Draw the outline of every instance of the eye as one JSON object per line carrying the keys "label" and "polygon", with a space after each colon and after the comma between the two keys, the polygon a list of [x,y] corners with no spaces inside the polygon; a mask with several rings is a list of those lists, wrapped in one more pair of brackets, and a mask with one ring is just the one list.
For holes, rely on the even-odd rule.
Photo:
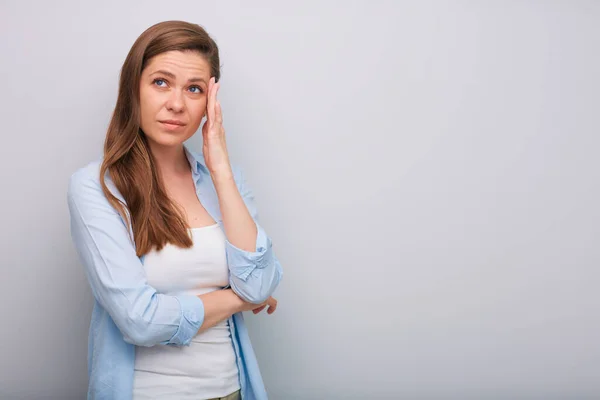
{"label": "eye", "polygon": [[201,87],[197,86],[193,86],[189,88],[191,89],[189,90],[197,89],[197,91],[193,91],[192,93],[199,94],[199,93],[203,93],[203,91]]}
{"label": "eye", "polygon": [[158,85],[160,87],[165,87],[160,84],[161,82],[166,84],[166,81],[164,79],[158,78],[154,80],[153,83],[154,84]]}

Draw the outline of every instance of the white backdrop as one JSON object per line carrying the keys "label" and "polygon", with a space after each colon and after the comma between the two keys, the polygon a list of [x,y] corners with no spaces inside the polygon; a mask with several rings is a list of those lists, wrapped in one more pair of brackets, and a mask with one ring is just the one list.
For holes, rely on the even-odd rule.
{"label": "white backdrop", "polygon": [[[270,233],[286,274],[277,293],[280,305],[275,315],[248,316],[251,334],[271,399],[600,399],[600,271],[600,147],[600,61],[600,3],[591,1],[436,1],[262,2],[150,1],[141,2],[3,1],[0,6],[0,116],[2,120],[0,226],[2,289],[0,293],[0,399],[80,399],[85,397],[87,332],[93,298],[69,237],[66,191],[69,174],[99,156],[116,95],[119,68],[136,37],[149,26],[162,20],[181,19],[202,24],[220,45],[223,68],[221,97],[232,160],[243,167],[256,194],[263,224]],[[191,144],[200,150],[199,135]]]}

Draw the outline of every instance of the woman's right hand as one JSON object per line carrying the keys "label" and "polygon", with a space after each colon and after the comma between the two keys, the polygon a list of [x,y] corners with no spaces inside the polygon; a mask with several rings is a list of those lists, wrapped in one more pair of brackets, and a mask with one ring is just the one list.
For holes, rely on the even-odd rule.
{"label": "woman's right hand", "polygon": [[266,302],[251,311],[255,314],[256,314],[260,313],[264,308],[268,306],[269,307],[267,311],[268,314],[272,314],[276,310],[277,306],[277,302],[278,303],[276,299],[272,297],[269,297]]}
{"label": "woman's right hand", "polygon": [[267,311],[268,314],[272,314],[276,310],[278,301],[274,297],[269,297],[266,301],[260,304],[245,302],[242,307],[242,311],[251,311],[255,314],[257,314],[267,307],[269,307]]}
{"label": "woman's right hand", "polygon": [[204,320],[198,332],[206,330],[236,313],[244,311],[252,311],[256,314],[262,311],[265,307],[269,306],[268,314],[272,314],[275,310],[277,306],[277,300],[270,296],[265,302],[258,304],[246,302],[239,297],[232,289],[217,290],[198,296],[203,301],[205,313],[204,314]]}

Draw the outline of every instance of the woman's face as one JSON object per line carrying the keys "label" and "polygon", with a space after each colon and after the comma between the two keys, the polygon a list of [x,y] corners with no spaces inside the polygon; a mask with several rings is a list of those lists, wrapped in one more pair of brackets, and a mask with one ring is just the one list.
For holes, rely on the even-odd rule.
{"label": "woman's face", "polygon": [[210,77],[210,67],[205,58],[196,51],[170,51],[157,55],[151,59],[142,73],[140,84],[140,100],[141,116],[140,127],[150,141],[160,146],[172,146],[181,144],[192,136],[198,129],[206,110],[207,100],[207,90]]}

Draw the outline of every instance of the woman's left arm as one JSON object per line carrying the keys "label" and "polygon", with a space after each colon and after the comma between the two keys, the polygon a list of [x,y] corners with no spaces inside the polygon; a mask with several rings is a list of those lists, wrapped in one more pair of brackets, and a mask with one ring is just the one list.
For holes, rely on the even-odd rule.
{"label": "woman's left arm", "polygon": [[273,252],[271,240],[258,222],[258,214],[252,192],[246,183],[241,170],[232,168],[230,163],[226,144],[221,107],[216,95],[221,83],[216,83],[213,76],[208,85],[206,114],[207,120],[202,128],[203,142],[203,154],[217,193],[226,237],[226,253],[230,274],[230,285],[233,291],[246,302],[258,304],[264,303],[272,294],[278,285],[283,274],[281,266]]}
{"label": "woman's left arm", "polygon": [[280,282],[283,273],[281,266],[273,251],[271,239],[260,225],[258,221],[258,214],[253,193],[244,178],[242,171],[236,168],[229,178],[213,179],[218,196],[226,238],[226,252],[230,273],[230,286],[245,301],[258,304],[262,303],[270,297]]}

